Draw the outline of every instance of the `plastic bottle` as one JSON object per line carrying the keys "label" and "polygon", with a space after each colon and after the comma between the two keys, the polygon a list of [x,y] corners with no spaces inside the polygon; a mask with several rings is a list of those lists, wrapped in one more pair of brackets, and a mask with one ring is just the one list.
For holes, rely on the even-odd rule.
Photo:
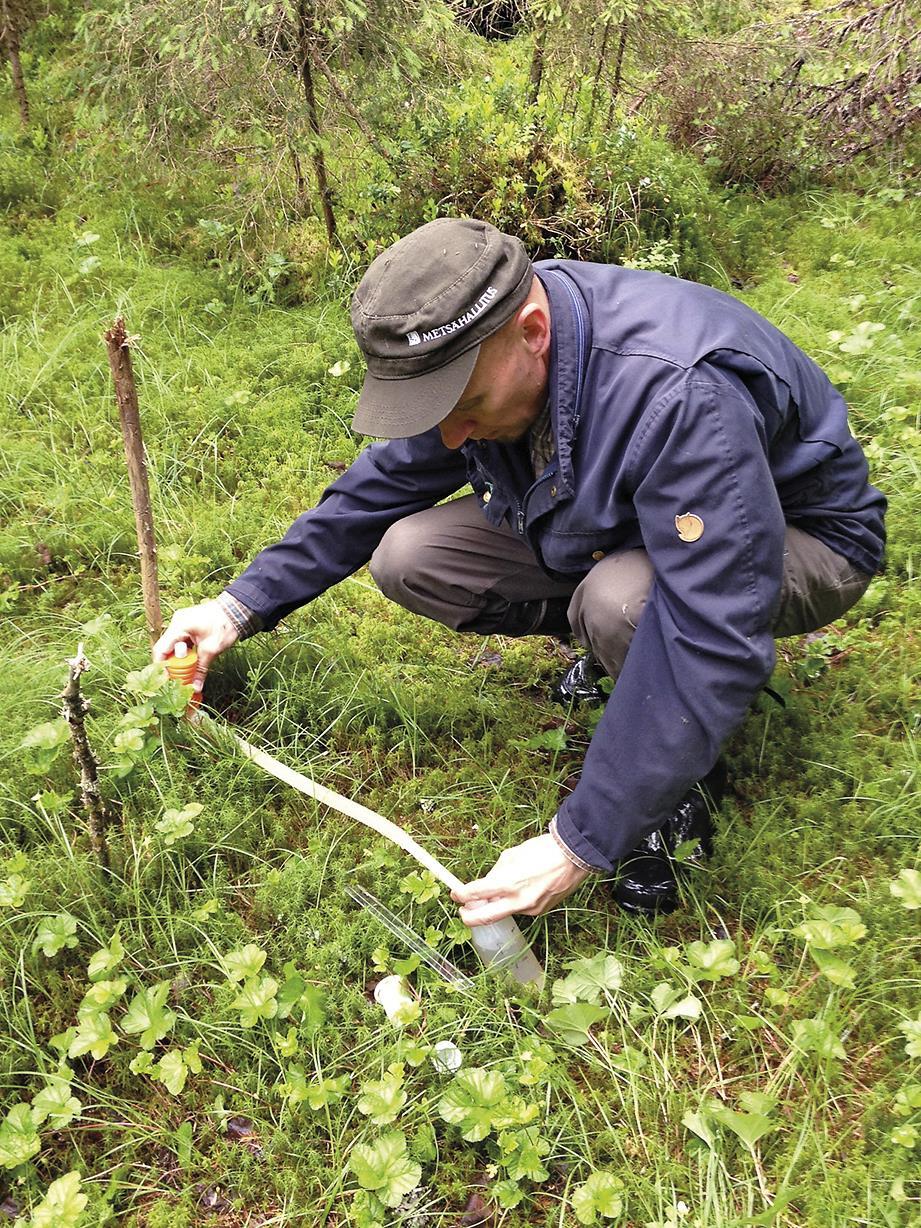
{"label": "plastic bottle", "polygon": [[522,984],[534,984],[541,989],[545,974],[543,968],[533,953],[520,929],[512,917],[507,917],[494,923],[470,927],[471,940],[484,964],[500,966]]}
{"label": "plastic bottle", "polygon": [[[174,646],[173,654],[164,661],[169,677],[185,685],[191,685],[195,676],[198,658],[196,649],[183,641],[178,641]],[[197,708],[201,701],[201,692],[196,692],[190,701],[189,708]]]}

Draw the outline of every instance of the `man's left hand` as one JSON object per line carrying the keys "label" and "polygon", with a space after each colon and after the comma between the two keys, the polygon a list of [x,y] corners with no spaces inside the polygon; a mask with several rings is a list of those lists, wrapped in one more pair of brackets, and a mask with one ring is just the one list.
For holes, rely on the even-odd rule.
{"label": "man's left hand", "polygon": [[543,834],[502,852],[493,868],[481,879],[473,881],[451,892],[452,898],[461,905],[460,916],[465,925],[472,927],[497,921],[514,913],[536,916],[549,910],[575,890],[590,873],[569,860],[550,834]]}

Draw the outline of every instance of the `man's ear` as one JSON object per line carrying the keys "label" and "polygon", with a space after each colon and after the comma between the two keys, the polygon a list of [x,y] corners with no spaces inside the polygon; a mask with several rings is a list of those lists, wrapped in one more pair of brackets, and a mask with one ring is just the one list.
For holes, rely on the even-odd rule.
{"label": "man's ear", "polygon": [[525,304],[521,309],[518,314],[516,323],[520,334],[533,354],[540,356],[544,354],[549,347],[550,339],[550,323],[548,313],[541,304],[533,301]]}

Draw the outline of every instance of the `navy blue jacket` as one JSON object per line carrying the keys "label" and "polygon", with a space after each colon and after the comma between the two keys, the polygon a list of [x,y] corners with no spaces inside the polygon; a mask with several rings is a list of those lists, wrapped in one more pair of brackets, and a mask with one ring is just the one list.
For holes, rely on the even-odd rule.
{"label": "navy blue jacket", "polygon": [[[557,830],[567,845],[586,862],[607,870],[665,819],[690,786],[707,772],[773,668],[775,654],[771,630],[780,597],[785,521],[812,534],[869,575],[883,562],[885,498],[870,485],[863,452],[848,430],[846,405],[817,365],[763,317],[719,290],[654,273],[572,261],[542,261],[534,266],[549,296],[553,326],[549,390],[557,453],[536,483],[525,446],[470,440],[457,451],[443,447],[437,428],[415,437],[371,444],[278,543],[261,552],[228,591],[258,613],[267,627],[365,564],[390,525],[471,483],[490,523],[507,522],[525,537],[548,574],[578,584],[602,553],[644,547],[656,576],[621,674],[587,751],[580,783],[558,811]],[[687,512],[700,517],[705,531],[695,543],[680,539],[675,518]]]}

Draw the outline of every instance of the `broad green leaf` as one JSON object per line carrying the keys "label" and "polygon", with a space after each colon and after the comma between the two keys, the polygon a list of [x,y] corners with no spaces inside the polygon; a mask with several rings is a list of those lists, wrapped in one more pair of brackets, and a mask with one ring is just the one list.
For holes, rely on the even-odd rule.
{"label": "broad green leaf", "polygon": [[921,872],[912,868],[903,868],[896,879],[890,882],[890,891],[892,895],[900,899],[904,908],[910,910],[915,910],[921,908]]}
{"label": "broad green leaf", "polygon": [[623,966],[615,956],[602,951],[594,956],[579,959],[569,962],[570,971],[566,977],[554,982],[552,988],[552,999],[555,1004],[571,1004],[581,1001],[595,1004],[600,1003],[605,992],[613,993],[621,987],[623,975]]}
{"label": "broad green leaf", "polygon": [[276,980],[270,976],[254,976],[246,981],[232,1005],[236,1009],[240,1011],[240,1021],[244,1028],[254,1027],[260,1019],[272,1019],[277,1014],[278,1006],[276,995],[278,984]]}
{"label": "broad green leaf", "polygon": [[681,996],[682,991],[674,987],[669,982],[660,982],[649,996],[657,1015],[661,1018],[667,1020],[681,1018],[693,1021],[700,1017],[702,1006],[700,1000],[694,995]]}
{"label": "broad green leaf", "polygon": [[685,949],[686,958],[693,971],[694,978],[701,981],[714,981],[734,975],[739,971],[739,962],[735,955],[735,943],[727,939],[717,939],[707,943],[696,941],[688,945]]}
{"label": "broad green leaf", "polygon": [[87,1017],[108,1010],[121,996],[127,987],[127,982],[125,978],[120,977],[110,980],[102,980],[92,984],[86,992],[78,1007],[77,1014],[78,1022]]}
{"label": "broad green leaf", "polygon": [[823,1058],[829,1059],[833,1057],[843,1059],[846,1055],[841,1039],[824,1019],[817,1017],[795,1021],[793,1025],[793,1042],[795,1047],[801,1051],[814,1053]]}
{"label": "broad green leaf", "polygon": [[78,1228],[83,1219],[83,1213],[89,1198],[81,1192],[81,1177],[78,1171],[73,1171],[51,1183],[44,1198],[32,1213],[30,1228]]}
{"label": "broad green leaf", "polygon": [[137,671],[129,672],[125,679],[124,688],[130,693],[146,698],[151,698],[157,695],[166,685],[169,680],[165,665],[161,662],[154,662]]}
{"label": "broad green leaf", "polygon": [[171,1031],[176,1021],[176,1014],[165,1006],[171,987],[172,981],[163,981],[147,989],[142,989],[136,993],[121,1020],[121,1027],[124,1032],[130,1035],[140,1034],[140,1042],[143,1049],[150,1050]]}
{"label": "broad green leaf", "polygon": [[53,751],[59,748],[67,742],[69,734],[67,722],[63,717],[56,720],[39,725],[28,732],[20,744],[22,749],[45,751]]}
{"label": "broad green leaf", "polygon": [[76,947],[79,941],[76,935],[78,922],[76,917],[67,912],[51,916],[46,916],[39,923],[36,937],[32,945],[33,955],[39,950],[48,958],[52,958],[63,949]]}
{"label": "broad green leaf", "polygon": [[179,1095],[185,1086],[189,1072],[200,1073],[202,1068],[197,1043],[182,1050],[170,1050],[161,1059],[152,1073],[167,1089],[173,1095]]}
{"label": "broad green leaf", "polygon": [[369,1117],[374,1125],[385,1125],[395,1121],[407,1101],[407,1094],[402,1085],[402,1077],[392,1073],[379,1080],[369,1081],[361,1085],[357,1108],[363,1114]]}
{"label": "broad green leaf", "polygon": [[220,911],[220,901],[216,898],[210,898],[202,904],[191,911],[190,916],[191,919],[201,924],[206,923],[212,916]]}
{"label": "broad green leaf", "polygon": [[778,1098],[770,1094],[752,1090],[741,1092],[738,1099],[741,1107],[747,1112],[761,1114],[768,1117],[775,1112],[778,1104]]}
{"label": "broad green leaf", "polygon": [[129,1068],[133,1073],[141,1075],[149,1075],[153,1076],[155,1064],[152,1052],[142,1050],[133,1058],[129,1064]]}
{"label": "broad green leaf", "polygon": [[700,1139],[709,1147],[714,1147],[716,1140],[707,1115],[703,1110],[695,1112],[689,1110],[685,1112],[681,1120],[683,1125]]}
{"label": "broad green leaf", "polygon": [[898,1026],[906,1037],[905,1052],[909,1057],[921,1057],[921,1014],[916,1019],[903,1022]]}
{"label": "broad green leaf", "polygon": [[[53,1129],[63,1129],[82,1114],[82,1104],[71,1092],[71,1084],[69,1078],[60,1073],[51,1077],[47,1085],[34,1096],[31,1103],[32,1116],[37,1127],[49,1119]],[[70,1074],[69,1068],[65,1066],[61,1070]]]}
{"label": "broad green leaf", "polygon": [[191,834],[194,829],[194,818],[201,814],[204,808],[200,803],[190,803],[181,809],[168,808],[164,812],[163,818],[155,824],[156,830],[162,834],[166,845],[171,846],[179,840]]}
{"label": "broad green leaf", "polygon": [[525,748],[544,750],[563,751],[567,748],[568,742],[566,731],[564,725],[538,733],[520,744]]}
{"label": "broad green leaf", "polygon": [[421,1165],[409,1159],[405,1137],[401,1132],[393,1131],[384,1135],[373,1144],[358,1144],[353,1147],[348,1166],[364,1189],[372,1191],[390,1208],[397,1207],[406,1195],[418,1186],[421,1179]]}
{"label": "broad green leaf", "polygon": [[921,1109],[921,1083],[911,1083],[903,1086],[896,1095],[892,1111],[896,1115],[902,1117],[908,1116],[917,1109]]}
{"label": "broad green leaf", "polygon": [[507,1210],[513,1209],[519,1205],[526,1195],[525,1191],[516,1180],[507,1179],[496,1182],[489,1187],[490,1200],[495,1202],[501,1208]]}
{"label": "broad green leaf", "polygon": [[729,1129],[752,1150],[761,1137],[777,1128],[777,1123],[761,1113],[741,1113],[734,1111],[720,1101],[715,1099],[709,1101],[706,1107],[706,1114],[720,1125]]}
{"label": "broad green leaf", "polygon": [[402,878],[399,885],[402,892],[410,895],[415,903],[419,905],[436,898],[440,891],[440,884],[428,870],[420,871],[411,871]]}
{"label": "broad green leaf", "polygon": [[232,951],[223,957],[221,961],[227,979],[233,982],[243,981],[257,976],[265,962],[268,953],[254,944],[249,944],[243,948]]}
{"label": "broad green leaf", "polygon": [[810,955],[823,975],[834,984],[847,988],[854,988],[855,980],[855,970],[850,964],[823,948],[810,945],[808,948]]}
{"label": "broad green leaf", "polygon": [[68,1050],[68,1057],[75,1058],[90,1052],[95,1059],[102,1059],[110,1048],[118,1044],[118,1039],[114,1032],[108,1015],[104,1011],[86,1016],[79,1023],[75,1037]]}
{"label": "broad green leaf", "polygon": [[286,1036],[276,1035],[276,1043],[279,1053],[284,1057],[289,1058],[295,1055],[298,1049],[298,1044],[297,1029],[293,1026],[288,1029]]}
{"label": "broad green leaf", "polygon": [[890,1135],[891,1141],[896,1144],[907,1149],[913,1149],[921,1136],[916,1126],[908,1123],[902,1123],[891,1130]]}
{"label": "broad green leaf", "polygon": [[328,1104],[334,1103],[343,1098],[348,1089],[350,1081],[347,1074],[336,1078],[323,1079],[309,1087],[307,1101],[310,1108],[316,1111]]}
{"label": "broad green leaf", "polygon": [[536,1126],[515,1131],[508,1132],[500,1137],[499,1144],[504,1156],[503,1163],[511,1180],[516,1181],[527,1180],[539,1183],[549,1179],[549,1173],[543,1163],[543,1157],[550,1152],[550,1143],[540,1135]]}
{"label": "broad green leaf", "polygon": [[18,909],[22,907],[31,887],[31,880],[26,879],[22,874],[14,873],[0,881],[0,907]]}
{"label": "broad green leaf", "polygon": [[171,1094],[176,1095],[180,1094],[184,1087],[188,1076],[188,1069],[179,1050],[169,1050],[158,1062],[155,1075]]}
{"label": "broad green leaf", "polygon": [[459,1071],[439,1101],[438,1112],[444,1120],[461,1128],[463,1139],[474,1143],[483,1139],[504,1120],[504,1114],[508,1101],[508,1093],[504,1078],[498,1071],[488,1071],[482,1068],[473,1068]]}
{"label": "broad green leaf", "polygon": [[867,931],[858,912],[848,907],[841,908],[833,906],[813,907],[811,913],[793,932],[804,940],[812,947],[828,950],[843,946],[852,945],[863,938]]}
{"label": "broad green leaf", "polygon": [[109,944],[96,951],[91,957],[88,966],[88,974],[91,980],[95,981],[105,977],[119,965],[124,957],[124,949],[121,941],[120,930],[117,928],[110,939]]}
{"label": "broad green leaf", "polygon": [[617,1218],[623,1214],[624,1204],[623,1199],[624,1183],[618,1176],[603,1170],[591,1174],[585,1183],[576,1188],[572,1195],[572,1207],[577,1220],[582,1224],[594,1224],[599,1216],[606,1218]]}
{"label": "broad green leaf", "polygon": [[590,1028],[610,1015],[609,1008],[590,1003],[575,1003],[553,1009],[545,1018],[546,1026],[565,1043],[572,1046],[581,1046],[589,1044]]}
{"label": "broad green leaf", "polygon": [[41,1145],[36,1125],[29,1104],[19,1103],[10,1110],[0,1125],[0,1167],[12,1169],[25,1162],[40,1151]]}

